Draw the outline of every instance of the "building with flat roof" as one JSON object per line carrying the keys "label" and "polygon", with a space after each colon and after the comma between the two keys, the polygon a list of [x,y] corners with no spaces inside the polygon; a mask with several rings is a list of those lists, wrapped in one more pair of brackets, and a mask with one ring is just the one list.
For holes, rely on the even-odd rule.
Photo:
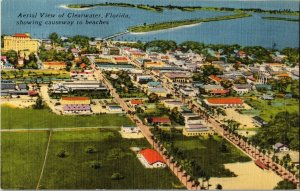
{"label": "building with flat roof", "polygon": [[30,52],[37,52],[39,47],[39,40],[30,38],[30,34],[26,33],[24,34],[16,34],[12,36],[4,36],[3,41],[4,44],[3,51],[14,50],[18,52],[18,51],[27,50]]}
{"label": "building with flat roof", "polygon": [[183,129],[183,135],[188,136],[202,136],[213,135],[214,133],[215,132],[210,129],[211,128],[204,126],[206,125],[200,124],[186,124],[184,128]]}
{"label": "building with flat roof", "polygon": [[78,104],[83,105],[92,103],[91,102],[91,101],[89,97],[62,97],[61,100],[61,104],[64,105],[74,105]]}
{"label": "building with flat roof", "polygon": [[167,72],[163,74],[163,77],[168,81],[166,82],[175,83],[190,83],[192,82],[192,78],[191,75],[183,72]]}

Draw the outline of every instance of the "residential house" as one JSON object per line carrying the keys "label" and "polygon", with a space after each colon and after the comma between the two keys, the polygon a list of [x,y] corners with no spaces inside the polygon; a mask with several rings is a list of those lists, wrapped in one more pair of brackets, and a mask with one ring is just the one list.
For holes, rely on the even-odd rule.
{"label": "residential house", "polygon": [[209,78],[210,79],[216,84],[220,84],[220,83],[222,79],[221,78],[215,75],[210,75]]}
{"label": "residential house", "polygon": [[148,119],[148,122],[153,125],[164,126],[169,126],[171,125],[171,121],[169,117],[152,117]]}
{"label": "residential house", "polygon": [[251,89],[253,87],[249,84],[234,84],[233,86],[233,90],[238,94],[240,95],[248,93]]}
{"label": "residential house", "polygon": [[277,152],[284,152],[289,151],[289,148],[285,145],[281,143],[275,143],[277,144],[273,145],[273,149]]}
{"label": "residential house", "polygon": [[147,168],[165,168],[166,166],[166,164],[162,157],[156,150],[147,148],[140,151],[137,156],[141,163]]}

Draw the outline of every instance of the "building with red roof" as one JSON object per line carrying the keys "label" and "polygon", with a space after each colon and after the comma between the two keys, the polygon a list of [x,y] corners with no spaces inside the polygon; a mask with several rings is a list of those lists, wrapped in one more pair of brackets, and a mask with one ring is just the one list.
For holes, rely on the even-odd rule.
{"label": "building with red roof", "polygon": [[82,104],[90,104],[90,98],[88,97],[62,97],[61,100],[61,104],[63,105],[67,105]]}
{"label": "building with red roof", "polygon": [[55,61],[51,61],[53,62],[43,62],[43,68],[46,69],[54,69],[58,70],[61,69],[65,69],[67,65],[65,62]]}
{"label": "building with red roof", "polygon": [[24,38],[28,38],[31,36],[29,34],[25,34],[17,33],[13,36],[15,37]]}
{"label": "building with red roof", "polygon": [[146,168],[162,168],[166,167],[166,163],[165,162],[161,155],[155,150],[147,148],[142,150],[138,153],[138,158],[141,162]]}
{"label": "building with red roof", "polygon": [[134,99],[130,101],[130,105],[134,107],[135,106],[143,104],[143,101],[141,100]]}
{"label": "building with red roof", "polygon": [[227,89],[213,89],[215,90],[211,90],[210,93],[210,94],[215,95],[225,95],[229,93],[229,90]]}
{"label": "building with red roof", "polygon": [[169,117],[152,117],[148,120],[151,124],[156,125],[171,125],[171,121]]}
{"label": "building with red roof", "polygon": [[203,100],[204,104],[211,107],[241,107],[243,104],[244,103],[242,99],[241,98],[233,97],[229,98],[225,97],[226,98],[208,98]]}
{"label": "building with red roof", "polygon": [[209,78],[217,84],[221,84],[220,83],[222,79],[218,77],[215,75],[210,75]]}

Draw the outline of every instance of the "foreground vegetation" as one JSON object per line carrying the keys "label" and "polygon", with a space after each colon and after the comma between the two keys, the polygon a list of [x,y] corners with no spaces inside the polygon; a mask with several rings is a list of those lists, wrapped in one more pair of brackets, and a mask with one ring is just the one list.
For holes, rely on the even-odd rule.
{"label": "foreground vegetation", "polygon": [[[145,139],[122,139],[117,131],[105,129],[107,130],[95,131],[53,132],[49,148],[48,155],[41,183],[39,188],[42,189],[171,189],[174,185],[181,186],[180,182],[177,179],[167,168],[163,169],[145,169],[137,158],[135,153],[130,150],[130,147],[135,147],[147,148],[150,146]],[[2,171],[2,188],[11,189],[16,188],[31,189],[35,189],[40,175],[43,158],[46,148],[47,133],[4,133],[2,141]]]}
{"label": "foreground vegetation", "polygon": [[290,148],[294,150],[299,150],[299,112],[295,113],[283,112],[279,112],[269,124],[268,126],[259,129],[256,135],[251,138],[252,142],[261,147],[267,149],[271,149],[271,146],[279,142],[282,143],[286,145]]}
{"label": "foreground vegetation", "polygon": [[188,25],[197,24],[203,22],[208,22],[225,20],[236,19],[240,18],[249,17],[252,15],[247,13],[241,12],[239,12],[233,15],[217,16],[219,17],[205,18],[193,19],[185,20],[171,21],[158,23],[150,24],[145,24],[140,26],[136,26],[130,27],[127,29],[131,32],[139,33],[142,32],[147,32],[161,30],[173,28]]}
{"label": "foreground vegetation", "polygon": [[79,127],[108,127],[115,126],[119,127],[123,125],[132,125],[133,123],[127,117],[122,114],[107,114],[87,116],[67,116],[57,115],[53,113],[48,109],[41,109],[37,110],[33,109],[22,109],[12,108],[5,106],[1,106],[1,125],[2,129],[19,129],[23,128],[27,129],[42,128],[56,128]]}
{"label": "foreground vegetation", "polygon": [[229,163],[250,161],[250,159],[240,151],[230,144],[224,139],[217,136],[201,137],[186,137],[182,135],[181,131],[177,130],[173,128],[169,131],[162,130],[158,128],[153,128],[152,131],[156,138],[167,150],[166,156],[173,156],[175,161],[177,161],[188,174],[191,175],[192,179],[196,180],[199,178],[204,178],[209,179],[209,177],[229,177],[236,176],[235,174],[227,169],[225,169],[224,164]]}
{"label": "foreground vegetation", "polygon": [[3,132],[1,134],[1,189],[35,189],[37,184],[43,163],[45,153],[48,139],[48,135],[46,132],[40,133],[31,133],[29,132],[25,133]]}

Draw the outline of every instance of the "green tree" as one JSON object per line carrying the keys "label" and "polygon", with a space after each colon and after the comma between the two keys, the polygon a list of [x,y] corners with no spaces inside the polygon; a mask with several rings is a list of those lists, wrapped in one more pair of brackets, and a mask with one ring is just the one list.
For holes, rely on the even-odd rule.
{"label": "green tree", "polygon": [[159,101],[159,98],[157,94],[153,93],[151,93],[150,95],[149,93],[148,99],[150,103],[155,103]]}
{"label": "green tree", "polygon": [[59,43],[59,37],[57,33],[56,32],[52,32],[54,33],[49,34],[49,38],[52,42],[53,43]]}
{"label": "green tree", "polygon": [[32,107],[35,109],[43,109],[44,107],[43,101],[41,97],[39,95],[34,106]]}
{"label": "green tree", "polygon": [[293,184],[293,183],[286,180],[281,180],[283,181],[278,182],[276,187],[273,189],[278,190],[291,190],[296,189],[296,185]]}

